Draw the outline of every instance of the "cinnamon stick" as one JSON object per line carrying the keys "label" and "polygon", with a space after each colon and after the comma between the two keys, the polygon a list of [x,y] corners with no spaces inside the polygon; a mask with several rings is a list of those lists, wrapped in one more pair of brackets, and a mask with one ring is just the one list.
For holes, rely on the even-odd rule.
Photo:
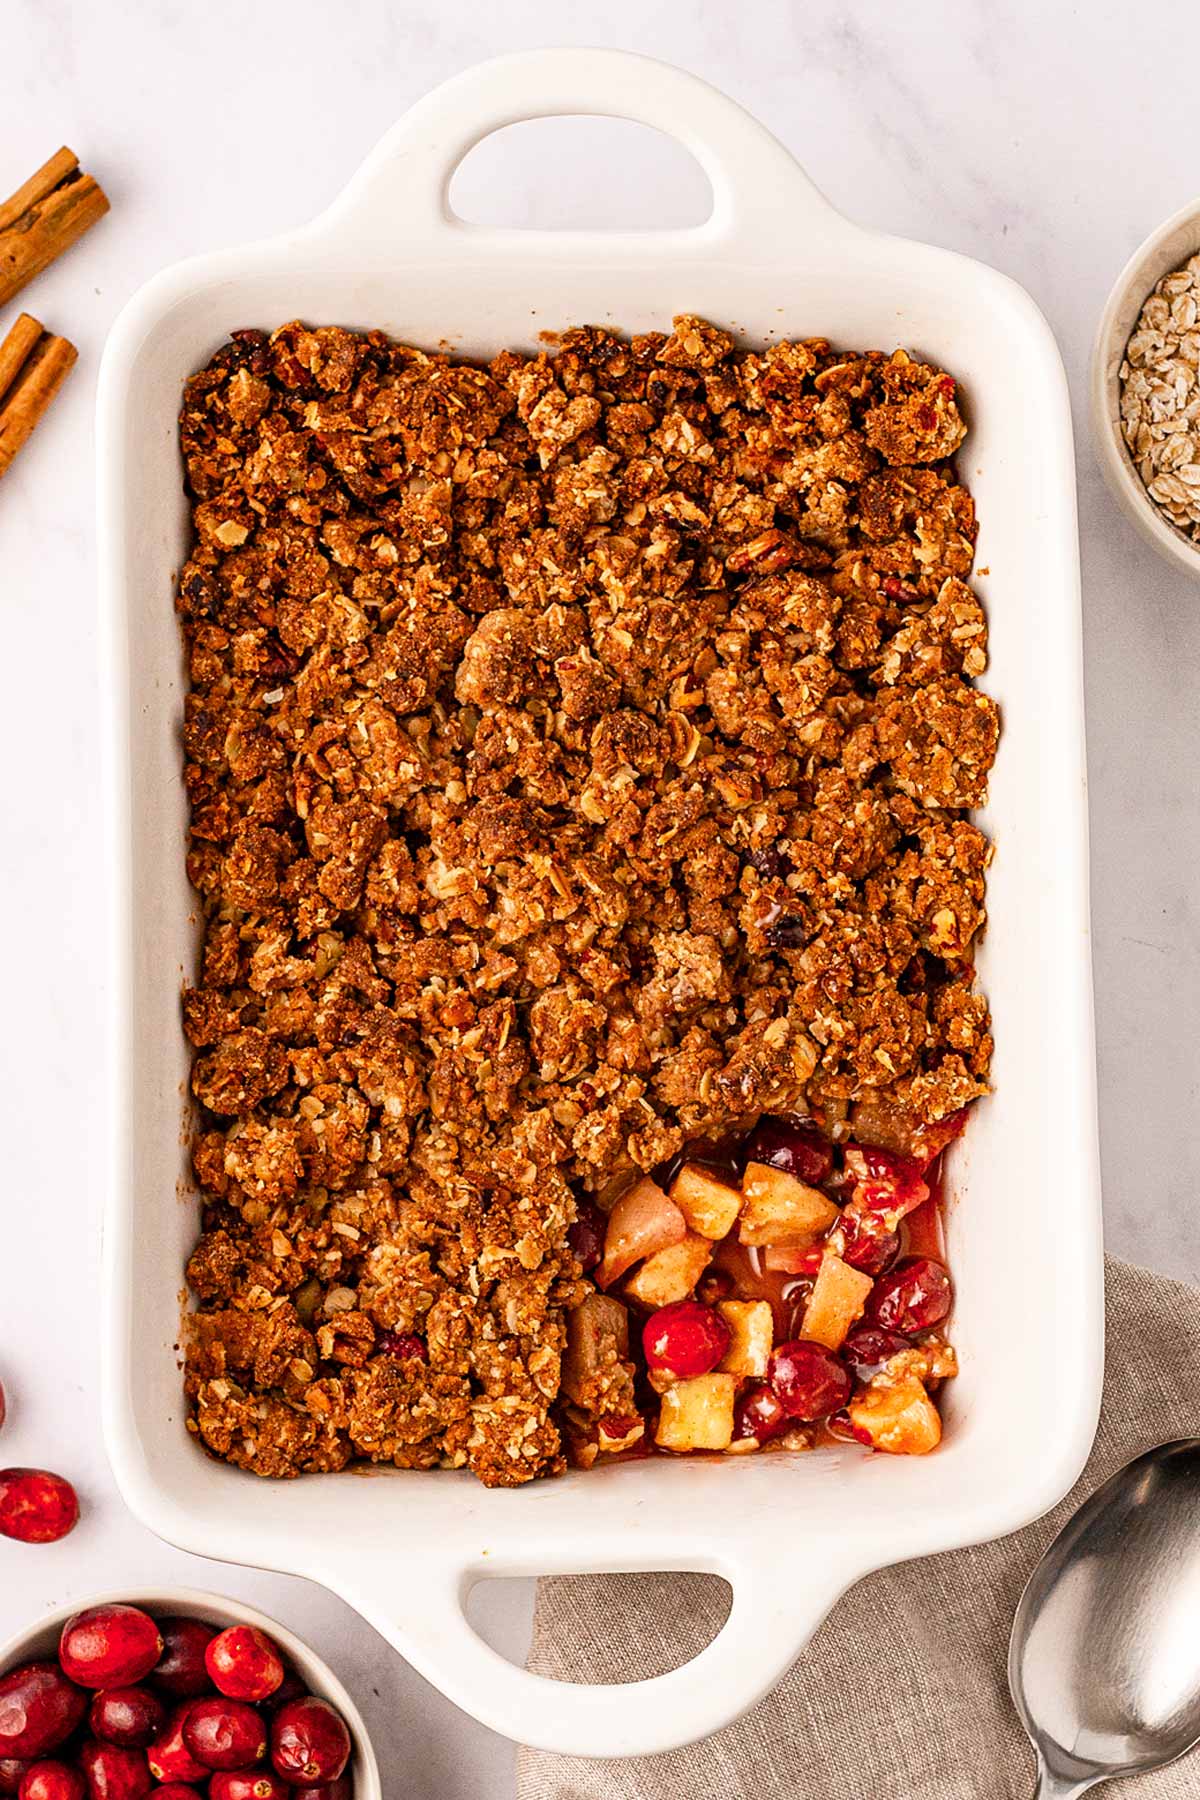
{"label": "cinnamon stick", "polygon": [[0,345],[0,478],[6,473],[15,456],[39,422],[77,358],[76,348],[66,339],[46,332],[40,322],[24,312]]}
{"label": "cinnamon stick", "polygon": [[0,302],[1,306],[58,257],[110,208],[106,195],[92,177],[81,171],[75,153],[64,146],[0,206]]}

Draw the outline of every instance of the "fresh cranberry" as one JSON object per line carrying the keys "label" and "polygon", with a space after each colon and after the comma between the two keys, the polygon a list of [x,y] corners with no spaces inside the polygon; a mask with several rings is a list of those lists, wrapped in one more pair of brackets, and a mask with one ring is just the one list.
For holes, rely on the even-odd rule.
{"label": "fresh cranberry", "polygon": [[177,1698],[195,1697],[207,1691],[209,1682],[205,1659],[207,1647],[217,1633],[213,1628],[194,1618],[173,1616],[162,1619],[160,1629],[164,1644],[162,1653],[152,1672],[155,1684]]}
{"label": "fresh cranberry", "polygon": [[399,1333],[388,1330],[378,1331],[376,1340],[377,1348],[383,1353],[398,1361],[415,1360],[428,1361],[427,1347],[421,1337],[413,1333]]}
{"label": "fresh cranberry", "polygon": [[279,1686],[262,1704],[263,1709],[270,1715],[286,1703],[304,1696],[308,1691],[307,1686],[294,1668],[284,1658],[284,1676]]}
{"label": "fresh cranberry", "polygon": [[833,1163],[833,1147],[810,1120],[768,1116],[760,1120],[744,1146],[745,1160],[763,1163],[782,1170],[810,1186],[819,1186],[829,1178]]}
{"label": "fresh cranberry", "polygon": [[849,1373],[834,1354],[822,1346],[805,1340],[797,1340],[778,1346],[771,1356],[768,1366],[768,1381],[789,1419],[810,1421],[825,1417],[845,1406],[851,1394],[852,1385]]}
{"label": "fresh cranberry", "polygon": [[568,1232],[568,1243],[582,1270],[586,1274],[599,1265],[603,1255],[607,1220],[594,1203],[580,1200],[577,1204],[577,1215]]}
{"label": "fresh cranberry", "polygon": [[179,1781],[170,1781],[155,1786],[153,1793],[153,1800],[199,1800],[199,1788]]}
{"label": "fresh cranberry", "polygon": [[88,1739],[79,1750],[79,1763],[84,1775],[90,1800],[142,1800],[154,1786],[144,1751],[125,1748]]}
{"label": "fresh cranberry", "polygon": [[248,1770],[218,1771],[213,1774],[208,1789],[210,1800],[289,1800],[296,1791],[271,1769]]}
{"label": "fresh cranberry", "polygon": [[699,1376],[715,1368],[730,1347],[730,1330],[720,1314],[694,1300],[682,1300],[655,1311],[643,1326],[642,1341],[648,1369],[680,1378]]}
{"label": "fresh cranberry", "polygon": [[80,1685],[95,1689],[129,1686],[140,1682],[155,1666],[165,1646],[156,1623],[145,1611],[130,1605],[110,1604],[84,1610],[66,1622],[59,1641],[59,1659],[66,1674]]}
{"label": "fresh cranberry", "polygon": [[858,1381],[866,1383],[894,1356],[911,1348],[910,1341],[900,1333],[874,1326],[861,1326],[848,1335],[841,1348],[840,1354]]}
{"label": "fresh cranberry", "polygon": [[349,1774],[345,1772],[332,1782],[306,1787],[292,1787],[291,1792],[292,1800],[352,1800],[353,1785]]}
{"label": "fresh cranberry", "polygon": [[869,1322],[889,1329],[911,1334],[930,1328],[946,1317],[952,1304],[952,1287],[949,1275],[943,1265],[929,1258],[915,1257],[905,1259],[877,1281],[867,1301],[866,1316]]}
{"label": "fresh cranberry", "polygon": [[28,1760],[4,1756],[0,1758],[0,1795],[17,1794],[24,1775],[32,1765]]}
{"label": "fresh cranberry", "polygon": [[193,1756],[209,1770],[232,1770],[245,1769],[262,1760],[267,1750],[267,1732],[261,1715],[249,1703],[223,1697],[201,1698],[192,1704],[183,1725],[184,1743]]}
{"label": "fresh cranberry", "polygon": [[210,1769],[193,1755],[185,1742],[184,1727],[192,1707],[197,1701],[188,1701],[178,1706],[169,1717],[163,1730],[147,1749],[147,1760],[152,1774],[157,1782],[197,1783],[207,1780]]}
{"label": "fresh cranberry", "polygon": [[869,1227],[870,1215],[846,1215],[841,1219],[844,1238],[843,1259],[854,1268],[873,1276],[879,1276],[894,1263],[901,1250],[901,1240],[898,1231],[872,1231]]}
{"label": "fresh cranberry", "polygon": [[206,1665],[213,1684],[223,1695],[244,1701],[257,1702],[265,1699],[278,1688],[284,1677],[283,1663],[275,1644],[265,1633],[253,1626],[237,1625],[225,1629],[210,1643],[206,1652]]}
{"label": "fresh cranberry", "polygon": [[15,1668],[0,1678],[0,1756],[37,1760],[64,1742],[82,1722],[88,1705],[87,1695],[69,1681],[56,1661],[40,1660]]}
{"label": "fresh cranberry", "polygon": [[19,1790],[20,1800],[85,1800],[86,1788],[84,1777],[77,1768],[56,1760],[43,1760],[31,1764],[21,1782]]}
{"label": "fresh cranberry", "polygon": [[781,1403],[769,1386],[761,1384],[747,1389],[737,1401],[734,1414],[733,1441],[753,1439],[762,1444],[779,1435],[788,1428],[790,1421]]}
{"label": "fresh cranberry", "polygon": [[273,1720],[271,1735],[271,1760],[276,1771],[288,1782],[297,1785],[335,1782],[346,1767],[352,1748],[349,1730],[340,1715],[327,1701],[308,1695],[280,1709]]}
{"label": "fresh cranberry", "polygon": [[46,1543],[59,1540],[70,1532],[78,1521],[79,1507],[75,1489],[63,1477],[48,1471],[26,1468],[0,1469],[0,1535],[26,1543]]}
{"label": "fresh cranberry", "polygon": [[152,1742],[161,1730],[165,1720],[165,1709],[161,1700],[145,1687],[125,1686],[99,1691],[92,1702],[89,1715],[90,1730],[99,1739],[126,1748],[144,1748]]}

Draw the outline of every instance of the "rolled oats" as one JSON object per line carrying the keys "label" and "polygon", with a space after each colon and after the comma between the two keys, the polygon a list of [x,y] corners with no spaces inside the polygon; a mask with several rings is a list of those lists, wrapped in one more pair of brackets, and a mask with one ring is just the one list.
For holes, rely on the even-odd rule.
{"label": "rolled oats", "polygon": [[1200,539],[1200,359],[1200,252],[1179,269],[1162,278],[1142,308],[1119,371],[1121,429],[1130,457],[1152,501],[1171,525],[1192,538]]}

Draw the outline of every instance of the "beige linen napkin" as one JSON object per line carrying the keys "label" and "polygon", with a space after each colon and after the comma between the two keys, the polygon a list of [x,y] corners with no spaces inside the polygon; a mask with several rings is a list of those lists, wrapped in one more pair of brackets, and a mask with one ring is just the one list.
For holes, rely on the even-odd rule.
{"label": "beige linen napkin", "polygon": [[[997,1543],[913,1562],[869,1576],[842,1598],[784,1681],[743,1718],[698,1745],[658,1757],[619,1761],[575,1759],[523,1748],[519,1757],[518,1800],[684,1800],[732,1795],[775,1800],[1023,1800],[1033,1789],[1033,1758],[1007,1695],[1006,1654],[1012,1615],[1028,1574],[1065,1519],[1100,1482],[1131,1458],[1157,1442],[1200,1432],[1200,1294],[1190,1287],[1111,1261],[1107,1268],[1108,1343],[1102,1423],[1089,1465],[1071,1495],[1048,1518]],[[661,1575],[555,1578],[539,1584],[530,1667],[565,1680],[616,1681],[650,1677],[682,1663],[711,1639],[727,1612],[727,1589],[714,1576]],[[1196,1800],[1200,1787],[1200,1751],[1163,1771],[1126,1780],[1114,1791],[1131,1800]]]}

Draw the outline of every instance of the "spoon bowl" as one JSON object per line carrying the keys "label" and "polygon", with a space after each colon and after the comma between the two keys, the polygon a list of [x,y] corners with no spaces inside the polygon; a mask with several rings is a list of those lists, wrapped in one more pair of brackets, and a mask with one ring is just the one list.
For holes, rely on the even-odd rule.
{"label": "spoon bowl", "polygon": [[1200,1438],[1163,1444],[1136,1459],[1105,1482],[1067,1523],[1034,1571],[1017,1608],[1010,1645],[1008,1681],[1019,1714],[1039,1757],[1039,1800],[1069,1800],[1104,1780],[1157,1768],[1178,1758],[1200,1739]]}

